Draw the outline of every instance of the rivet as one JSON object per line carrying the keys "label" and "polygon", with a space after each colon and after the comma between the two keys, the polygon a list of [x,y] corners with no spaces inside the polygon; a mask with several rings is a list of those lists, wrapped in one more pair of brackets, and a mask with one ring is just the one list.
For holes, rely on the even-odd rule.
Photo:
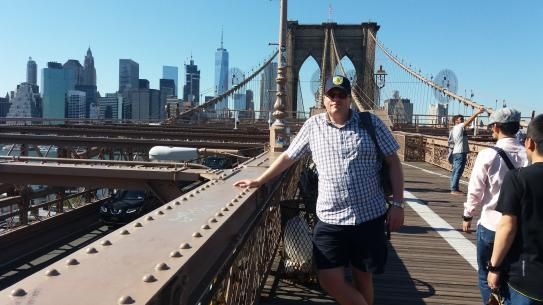
{"label": "rivet", "polygon": [[157,281],[156,276],[155,278],[152,274],[148,274],[143,277],[143,281],[148,283]]}
{"label": "rivet", "polygon": [[246,187],[245,190],[248,191],[250,190],[250,187]]}
{"label": "rivet", "polygon": [[220,217],[225,216],[221,213],[219,212],[215,214],[216,217]]}
{"label": "rivet", "polygon": [[215,182],[211,182],[211,185],[215,185]]}
{"label": "rivet", "polygon": [[130,234],[128,230],[124,229],[120,231],[121,236],[122,235],[126,235]]}
{"label": "rivet", "polygon": [[196,196],[192,193],[188,196],[192,197]]}
{"label": "rivet", "polygon": [[211,223],[217,223],[217,220],[214,218],[210,218],[209,221]]}
{"label": "rivet", "polygon": [[104,246],[109,246],[113,244],[108,240],[102,240],[100,244]]}
{"label": "rivet", "polygon": [[46,271],[45,275],[48,276],[57,276],[61,274],[57,271],[57,270],[53,268],[54,269],[50,269]]}
{"label": "rivet", "polygon": [[95,249],[97,248],[91,247],[90,247],[86,249],[86,253],[89,254],[94,254],[99,252]]}
{"label": "rivet", "polygon": [[184,243],[180,245],[180,248],[183,249],[190,249],[191,247],[189,243]]}
{"label": "rivet", "polygon": [[118,301],[118,304],[122,304],[120,305],[127,304],[131,304],[135,303],[134,299],[132,297],[128,296],[121,296]]}
{"label": "rivet", "polygon": [[223,212],[226,212],[230,210],[226,207],[225,207],[221,209]]}
{"label": "rivet", "polygon": [[202,229],[207,230],[211,228],[209,225],[205,224],[201,226]]}
{"label": "rivet", "polygon": [[176,258],[181,257],[182,257],[181,253],[178,251],[173,251],[170,253],[170,257]]}
{"label": "rivet", "polygon": [[142,227],[143,225],[139,222],[138,222],[134,224],[134,227]]}
{"label": "rivet", "polygon": [[198,238],[202,237],[202,234],[198,232],[196,232],[192,234],[193,237]]}
{"label": "rivet", "polygon": [[160,263],[155,266],[155,270],[160,271],[162,271],[170,269],[170,267],[165,263]]}
{"label": "rivet", "polygon": [[151,216],[147,216],[146,219],[148,221],[152,221],[155,219]]}
{"label": "rivet", "polygon": [[183,201],[187,201],[189,199],[185,197],[182,198]]}
{"label": "rivet", "polygon": [[18,297],[19,297],[23,296],[27,294],[25,290],[21,288],[18,288],[11,291],[11,296]]}
{"label": "rivet", "polygon": [[156,212],[157,215],[162,215],[165,213],[163,212],[159,210],[159,211]]}
{"label": "rivet", "polygon": [[195,191],[197,194],[201,192],[198,190]]}
{"label": "rivet", "polygon": [[77,259],[73,258],[69,259],[66,262],[67,265],[78,265],[79,263]]}
{"label": "rivet", "polygon": [[233,202],[238,202],[240,201],[236,198],[231,201]]}
{"label": "rivet", "polygon": [[237,198],[240,199],[244,197],[242,195],[238,195]]}
{"label": "rivet", "polygon": [[166,208],[167,210],[171,210],[172,208],[172,207],[168,205]]}
{"label": "rivet", "polygon": [[175,205],[180,205],[181,204],[178,200],[177,202],[176,200]]}
{"label": "rivet", "polygon": [[209,188],[210,186],[211,185],[207,184],[206,183],[205,188]]}
{"label": "rivet", "polygon": [[227,205],[231,207],[235,205],[231,202]]}
{"label": "rivet", "polygon": [[245,195],[246,193],[246,191],[242,191],[241,194],[241,195]]}
{"label": "rivet", "polygon": [[207,188],[203,187],[199,190],[203,191]]}

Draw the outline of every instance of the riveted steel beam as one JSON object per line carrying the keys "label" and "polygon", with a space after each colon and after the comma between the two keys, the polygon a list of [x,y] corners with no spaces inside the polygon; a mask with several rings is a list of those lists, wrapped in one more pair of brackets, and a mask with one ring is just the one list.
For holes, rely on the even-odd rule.
{"label": "riveted steel beam", "polygon": [[167,203],[158,209],[139,218],[98,241],[60,261],[0,292],[1,304],[87,304],[97,305],[106,304],[188,304],[199,294],[197,290],[208,287],[208,278],[226,254],[232,254],[236,249],[231,246],[237,244],[251,219],[266,207],[264,203],[279,180],[259,189],[233,187],[233,181],[258,176],[265,170],[264,166],[243,166],[205,184]]}

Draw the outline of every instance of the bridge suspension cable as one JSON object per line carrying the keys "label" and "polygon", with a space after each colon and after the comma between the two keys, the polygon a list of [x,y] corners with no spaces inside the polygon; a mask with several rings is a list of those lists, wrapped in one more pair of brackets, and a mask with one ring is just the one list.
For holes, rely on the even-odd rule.
{"label": "bridge suspension cable", "polygon": [[175,123],[178,119],[190,117],[193,114],[210,108],[234,95],[237,91],[243,88],[251,81],[270,64],[276,57],[279,51],[275,51],[258,69],[249,76],[245,78],[240,82],[228,90],[221,94],[198,106],[192,108],[177,115],[172,118]]}
{"label": "bridge suspension cable", "polygon": [[[460,102],[467,106],[475,108],[484,107],[484,105],[450,91],[446,88],[437,84],[431,80],[426,78],[420,74],[414,71],[409,67],[404,64],[389,52],[383,45],[371,32],[368,32],[370,36],[385,55],[392,60],[395,64],[399,66],[405,71],[423,83],[436,90],[440,92],[444,95],[452,99]],[[494,110],[491,108],[486,108],[488,113],[491,114]]]}

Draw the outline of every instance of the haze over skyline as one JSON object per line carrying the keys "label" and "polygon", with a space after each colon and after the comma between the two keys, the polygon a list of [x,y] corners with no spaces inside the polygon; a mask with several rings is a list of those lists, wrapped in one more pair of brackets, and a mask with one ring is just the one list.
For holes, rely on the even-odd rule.
{"label": "haze over skyline", "polygon": [[[91,3],[54,0],[48,2],[34,1],[5,1],[0,6],[5,13],[0,20],[0,93],[1,97],[25,80],[26,63],[30,55],[38,64],[38,84],[41,85],[41,71],[49,61],[65,62],[69,59],[78,59],[82,64],[86,50],[90,46],[95,59],[98,89],[102,95],[118,90],[118,60],[129,57],[140,64],[140,78],[149,79],[151,88],[157,88],[163,65],[179,66],[179,79],[183,81],[184,63],[188,63],[191,55],[201,71],[201,91],[212,89],[214,81],[214,53],[220,45],[221,28],[224,29],[224,46],[230,54],[230,66],[239,68],[246,72],[259,65],[276,48],[267,44],[277,41],[279,25],[279,2],[275,0],[240,0],[232,1],[206,0],[195,2],[170,0],[157,2],[137,1],[128,2],[99,0]],[[418,1],[344,1],[290,0],[289,5],[289,20],[298,20],[300,24],[319,24],[329,20],[342,24],[358,24],[369,21],[376,22],[381,26],[377,36],[389,48],[427,74],[435,74],[446,68],[453,70],[459,79],[459,93],[473,89],[476,101],[493,107],[496,99],[521,110],[526,117],[532,109],[541,114],[543,107],[537,91],[543,82],[543,2],[535,0],[518,2],[508,1],[477,1],[459,0],[453,4],[426,0]],[[311,75],[303,72],[300,79],[308,81]]]}

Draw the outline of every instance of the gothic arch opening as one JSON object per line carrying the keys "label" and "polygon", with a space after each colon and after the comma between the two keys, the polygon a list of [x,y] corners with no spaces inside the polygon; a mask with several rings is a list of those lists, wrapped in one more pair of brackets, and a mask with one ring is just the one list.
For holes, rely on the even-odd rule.
{"label": "gothic arch opening", "polygon": [[318,93],[320,86],[320,67],[316,59],[310,53],[304,61],[300,68],[298,75],[299,82],[298,86],[298,90],[297,106],[298,112],[302,112],[308,113],[310,108],[315,106],[318,99]]}

